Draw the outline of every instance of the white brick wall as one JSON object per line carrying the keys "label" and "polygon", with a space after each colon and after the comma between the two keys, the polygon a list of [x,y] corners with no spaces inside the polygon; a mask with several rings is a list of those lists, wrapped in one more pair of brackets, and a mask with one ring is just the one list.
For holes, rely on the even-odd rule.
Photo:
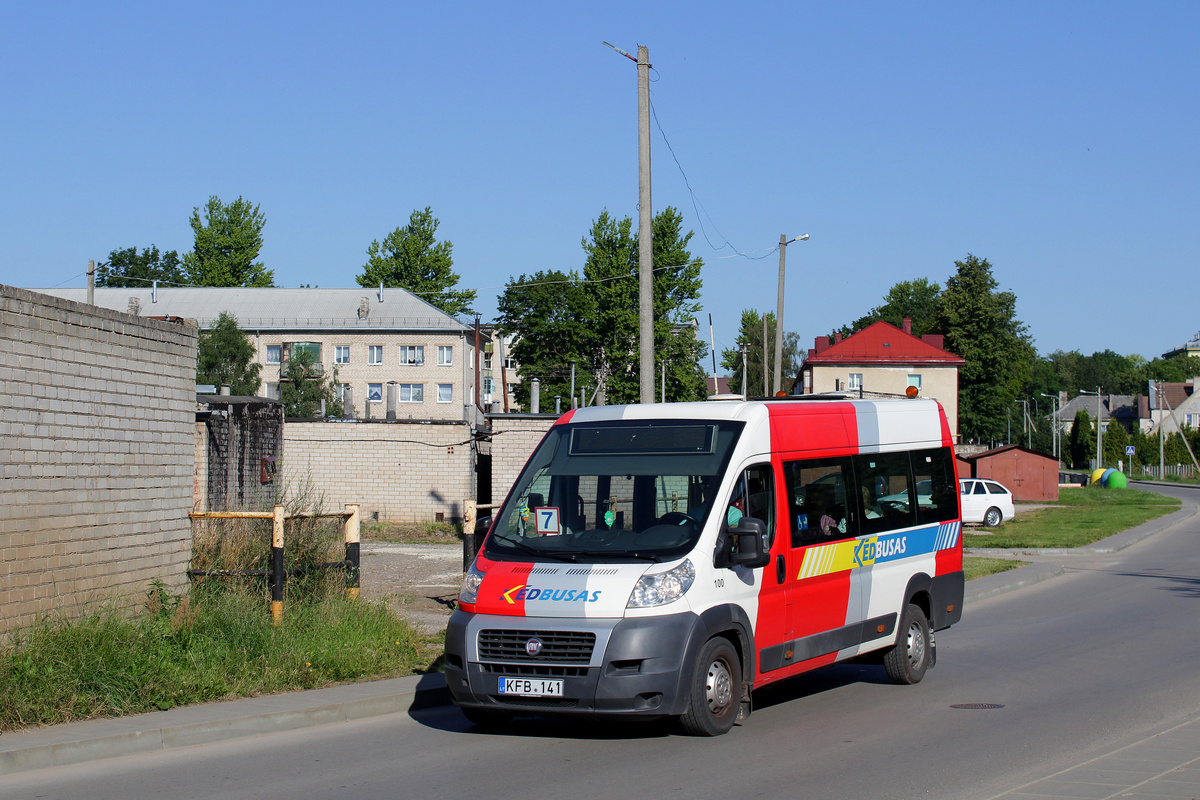
{"label": "white brick wall", "polygon": [[463,518],[463,501],[474,496],[474,463],[470,426],[460,422],[359,422],[288,422],[284,427],[282,479],[290,493],[307,484],[320,496],[324,510],[339,510],[347,503],[359,503],[364,522],[370,522],[375,512],[380,520],[410,523],[434,521],[440,512],[446,521]]}
{"label": "white brick wall", "polygon": [[111,599],[126,607],[140,603],[152,579],[181,587],[190,555],[190,526],[187,514],[192,505],[196,330],[0,285],[0,500],[0,634],[32,622],[37,615],[53,611],[73,612],[88,602]]}
{"label": "white brick wall", "polygon": [[557,419],[554,415],[493,415],[490,419],[493,434],[490,446],[492,461],[492,497],[494,505],[502,503],[530,455]]}

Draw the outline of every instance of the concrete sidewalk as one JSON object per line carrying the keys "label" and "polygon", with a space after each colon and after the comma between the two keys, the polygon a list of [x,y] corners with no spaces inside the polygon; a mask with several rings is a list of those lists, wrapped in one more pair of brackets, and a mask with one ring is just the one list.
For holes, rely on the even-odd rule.
{"label": "concrete sidewalk", "polygon": [[[449,693],[440,673],[191,706],[115,719],[94,720],[0,734],[0,775],[228,740],[449,704]],[[1129,787],[1143,787],[1160,780],[1165,789],[1182,778],[1199,787],[1200,717],[1166,731],[1158,732],[1113,753],[1105,754],[1046,780],[1036,791],[1025,786],[1001,797],[1113,797],[1117,794],[1045,793],[1071,781],[1089,781],[1101,772]],[[964,605],[1033,585],[1066,572],[1062,564],[1041,562],[971,581],[968,585]],[[1197,515],[1200,508],[1184,506],[1180,511],[1078,550],[1060,552],[1080,554],[1113,553]],[[1008,556],[1057,554],[1061,551],[1021,551]],[[1153,797],[1183,797],[1183,794],[1158,794]],[[996,551],[979,550],[974,554],[987,555]],[[1152,795],[1120,794],[1126,798]]]}

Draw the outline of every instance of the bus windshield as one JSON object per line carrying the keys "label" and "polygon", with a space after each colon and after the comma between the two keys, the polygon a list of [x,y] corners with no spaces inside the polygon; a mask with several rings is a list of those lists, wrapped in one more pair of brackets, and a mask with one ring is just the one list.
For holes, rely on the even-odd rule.
{"label": "bus windshield", "polygon": [[526,560],[532,557],[557,561],[636,560],[665,561],[685,555],[693,547],[715,505],[715,496],[743,422],[702,420],[623,420],[559,426],[553,427],[519,477],[489,534],[484,550],[489,557]]}

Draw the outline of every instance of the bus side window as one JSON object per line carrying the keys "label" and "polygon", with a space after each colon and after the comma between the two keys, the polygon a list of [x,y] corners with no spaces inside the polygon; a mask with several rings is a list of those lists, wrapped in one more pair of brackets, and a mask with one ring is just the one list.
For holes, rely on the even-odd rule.
{"label": "bus side window", "polygon": [[768,537],[767,546],[773,543],[775,531],[775,512],[774,483],[771,465],[763,464],[749,467],[743,472],[736,485],[727,515],[727,524],[736,524],[733,520],[745,516],[761,520],[766,525]]}
{"label": "bus side window", "polygon": [[866,535],[876,534],[915,525],[914,505],[916,500],[911,478],[908,452],[867,454],[854,457],[855,474],[858,482],[858,493],[862,509],[861,534]]}
{"label": "bus side window", "polygon": [[846,488],[853,485],[850,458],[836,457],[788,462],[783,466],[789,509],[792,548],[852,537],[857,534],[856,510],[852,495]]}
{"label": "bus side window", "polygon": [[918,503],[917,512],[917,524],[927,524],[958,519],[958,489],[954,478],[953,465],[953,456],[949,447],[912,452],[911,457]]}

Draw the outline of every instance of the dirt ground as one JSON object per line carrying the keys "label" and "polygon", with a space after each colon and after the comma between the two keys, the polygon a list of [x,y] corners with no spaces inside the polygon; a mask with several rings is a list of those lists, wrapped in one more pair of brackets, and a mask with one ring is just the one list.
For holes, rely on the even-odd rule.
{"label": "dirt ground", "polygon": [[369,599],[381,599],[421,630],[428,633],[436,633],[445,629],[460,587],[462,578],[462,544],[403,544],[363,542],[360,551],[360,583],[362,596]]}

